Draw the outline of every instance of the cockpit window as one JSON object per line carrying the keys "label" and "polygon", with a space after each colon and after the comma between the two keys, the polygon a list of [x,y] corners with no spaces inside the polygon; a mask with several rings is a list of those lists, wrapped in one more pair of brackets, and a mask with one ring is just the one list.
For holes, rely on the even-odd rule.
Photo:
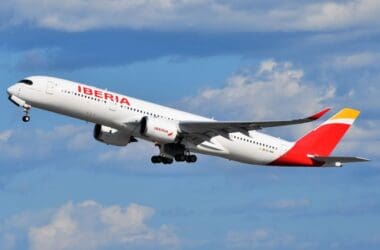
{"label": "cockpit window", "polygon": [[20,80],[19,83],[23,83],[29,85],[33,85],[33,82],[32,81],[27,79],[22,79],[24,80]]}

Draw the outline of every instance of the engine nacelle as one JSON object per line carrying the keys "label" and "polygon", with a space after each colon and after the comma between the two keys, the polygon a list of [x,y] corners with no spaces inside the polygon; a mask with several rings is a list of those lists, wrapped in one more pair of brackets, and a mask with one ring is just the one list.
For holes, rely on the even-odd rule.
{"label": "engine nacelle", "polygon": [[134,139],[131,135],[113,128],[98,124],[96,124],[94,128],[94,138],[99,141],[106,144],[110,145],[119,146],[125,146]]}
{"label": "engine nacelle", "polygon": [[141,135],[145,136],[155,141],[162,143],[169,143],[176,142],[179,130],[178,125],[175,121],[173,121],[162,119],[143,117],[141,121],[141,125],[140,130]]}

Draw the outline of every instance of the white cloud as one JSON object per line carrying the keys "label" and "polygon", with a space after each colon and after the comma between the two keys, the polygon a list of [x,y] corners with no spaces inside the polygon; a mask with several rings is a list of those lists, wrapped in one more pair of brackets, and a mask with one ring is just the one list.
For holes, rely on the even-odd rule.
{"label": "white cloud", "polygon": [[244,232],[240,232],[232,231],[227,234],[227,245],[234,249],[271,249],[275,248],[280,249],[286,248],[294,246],[295,242],[295,237],[289,234],[282,234],[263,228],[264,229],[259,229],[251,231]]}
{"label": "white cloud", "polygon": [[357,0],[355,1],[351,1],[335,2],[331,1],[322,3],[314,3],[306,6],[305,11],[303,15],[303,19],[298,21],[304,21],[303,26],[306,29],[310,29],[314,27],[314,29],[325,29],[330,25],[332,29],[337,28],[350,27],[359,25],[364,24],[370,25],[374,22],[378,24],[379,20],[376,13],[380,9],[380,5],[378,1],[374,0]]}
{"label": "white cloud", "polygon": [[17,159],[25,157],[42,157],[50,154],[53,150],[63,146],[65,150],[72,151],[85,150],[89,148],[93,145],[94,141],[92,137],[92,128],[85,126],[63,125],[52,128],[52,130],[43,130],[39,129],[31,130],[8,130],[0,133],[0,158],[6,158]]}
{"label": "white cloud", "polygon": [[5,143],[10,139],[13,134],[13,131],[11,130],[5,130],[7,131],[0,132],[0,143]]}
{"label": "white cloud", "polygon": [[367,26],[376,28],[379,22],[380,3],[375,0],[325,1],[314,2],[304,1],[294,1],[285,3],[279,1],[269,5],[237,1],[197,0],[117,0],[110,1],[104,0],[94,0],[90,3],[86,0],[51,1],[36,0],[17,0],[4,4],[1,17],[8,26],[23,23],[31,23],[41,27],[70,31],[80,31],[111,27],[122,27],[136,29],[177,30],[249,31],[328,30]]}
{"label": "white cloud", "polygon": [[355,156],[360,156],[366,158],[370,158],[379,157],[378,145],[380,145],[380,132],[378,129],[380,125],[380,120],[372,120],[368,119],[370,120],[358,121],[356,122],[361,124],[357,125],[354,125],[354,127],[350,129],[345,137],[343,142],[339,144],[335,153],[340,155],[351,154]]}
{"label": "white cloud", "polygon": [[205,110],[211,114],[218,114],[224,116],[228,114],[229,119],[234,118],[240,119],[261,120],[267,119],[290,118],[295,115],[302,115],[309,114],[312,112],[317,111],[326,106],[326,102],[330,101],[335,95],[335,87],[327,85],[316,86],[303,80],[304,72],[299,69],[294,69],[293,65],[288,62],[282,63],[271,60],[267,60],[262,62],[258,69],[249,68],[230,77],[224,87],[217,89],[207,89],[201,92],[198,96],[190,97],[185,100],[185,104],[190,106],[193,110]]}
{"label": "white cloud", "polygon": [[95,249],[106,249],[114,247],[125,249],[142,249],[146,248],[153,249],[168,249],[180,247],[180,240],[168,225],[164,224],[153,226],[148,225],[149,220],[153,218],[155,211],[153,208],[132,203],[127,206],[111,205],[106,206],[91,200],[87,200],[79,203],[68,202],[60,207],[52,209],[46,209],[36,212],[25,212],[11,216],[0,224],[0,245],[1,249],[18,249],[19,246],[27,243],[28,249],[45,250],[55,249],[59,250],[70,249],[82,249],[86,250]]}
{"label": "white cloud", "polygon": [[326,66],[332,66],[339,69],[350,69],[359,68],[378,65],[380,60],[380,53],[368,52],[361,52],[363,53],[359,53],[348,55],[334,56],[333,58],[329,58],[329,60],[326,64],[328,65]]}
{"label": "white cloud", "polygon": [[[132,249],[148,247],[158,249],[162,249],[175,248],[179,246],[180,242],[179,238],[174,234],[169,226],[164,224],[154,227],[146,224],[154,215],[155,211],[153,208],[132,203],[125,207],[117,205],[105,206],[96,202],[91,200],[87,200],[79,203],[68,202],[60,207],[49,212],[50,216],[43,212],[44,218],[35,221],[36,216],[32,214],[21,214],[21,219],[17,219],[17,215],[13,216],[12,220],[7,221],[5,225],[0,225],[3,234],[2,245],[11,248],[20,243],[21,238],[7,232],[7,229],[15,228],[22,229],[27,232],[28,238],[29,248],[33,250],[48,250],[81,249],[85,250],[111,248],[116,246],[125,249]],[[28,215],[32,218],[28,220]]]}
{"label": "white cloud", "polygon": [[[123,166],[134,166],[142,162],[147,162],[152,155],[158,154],[159,149],[149,142],[139,139],[138,143],[132,143],[124,147],[117,147],[104,144],[95,140],[92,133],[93,126],[64,125],[61,125],[48,129],[43,130],[38,128],[25,130],[21,129],[9,130],[0,132],[0,162],[9,160],[13,161],[17,159],[18,167],[27,168],[41,164],[24,164],[24,159],[28,158],[29,162],[42,160],[48,165],[57,165],[56,157],[69,156],[65,158],[66,163],[72,159],[81,159],[81,166],[88,166],[82,163],[86,161],[90,163],[101,163],[99,166],[106,166],[102,163],[117,163],[123,162]],[[15,167],[9,167],[9,171],[15,171]],[[18,164],[20,160],[23,164]],[[105,164],[110,168],[109,164]]]}

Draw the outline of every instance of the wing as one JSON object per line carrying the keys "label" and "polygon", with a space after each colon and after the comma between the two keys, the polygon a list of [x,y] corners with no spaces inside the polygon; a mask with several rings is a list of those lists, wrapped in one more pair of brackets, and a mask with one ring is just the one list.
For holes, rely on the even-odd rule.
{"label": "wing", "polygon": [[341,167],[343,163],[362,162],[370,161],[367,159],[359,157],[343,156],[310,156],[308,157],[314,160],[323,163],[323,166],[330,166]]}
{"label": "wing", "polygon": [[330,110],[330,108],[327,108],[311,116],[304,118],[300,119],[279,121],[249,122],[234,122],[202,121],[188,121],[180,122],[179,125],[181,133],[190,137],[196,137],[199,141],[203,141],[213,136],[220,135],[229,138],[228,134],[235,132],[240,132],[248,136],[250,130],[258,130],[263,128],[272,127],[285,126],[305,123],[313,121],[318,119]]}

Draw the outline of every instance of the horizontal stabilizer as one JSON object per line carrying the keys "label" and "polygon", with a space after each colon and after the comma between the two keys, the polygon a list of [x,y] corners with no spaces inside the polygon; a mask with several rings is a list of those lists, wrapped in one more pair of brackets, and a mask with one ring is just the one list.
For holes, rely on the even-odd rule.
{"label": "horizontal stabilizer", "polygon": [[323,166],[329,166],[340,167],[344,164],[342,163],[362,162],[366,162],[370,160],[363,158],[359,157],[343,156],[309,156],[310,159],[323,163]]}

